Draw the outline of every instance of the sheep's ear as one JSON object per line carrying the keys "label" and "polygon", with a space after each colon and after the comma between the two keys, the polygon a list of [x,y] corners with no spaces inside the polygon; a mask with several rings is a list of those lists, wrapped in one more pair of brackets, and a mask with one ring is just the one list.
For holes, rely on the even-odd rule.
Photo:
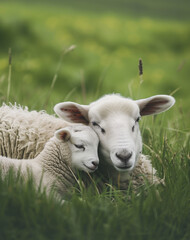
{"label": "sheep's ear", "polygon": [[60,140],[64,142],[68,141],[70,139],[71,135],[70,131],[66,129],[59,129],[61,130],[57,130],[55,133],[55,137]]}
{"label": "sheep's ear", "polygon": [[74,123],[80,123],[88,125],[89,123],[88,114],[89,106],[87,105],[82,105],[72,102],[62,102],[64,103],[59,103],[54,106],[54,110],[57,115],[67,121]]}
{"label": "sheep's ear", "polygon": [[141,116],[157,114],[163,112],[167,110],[173,106],[175,102],[175,99],[172,97],[168,95],[157,95],[144,99],[137,100],[135,101],[138,105],[140,109],[140,112]]}

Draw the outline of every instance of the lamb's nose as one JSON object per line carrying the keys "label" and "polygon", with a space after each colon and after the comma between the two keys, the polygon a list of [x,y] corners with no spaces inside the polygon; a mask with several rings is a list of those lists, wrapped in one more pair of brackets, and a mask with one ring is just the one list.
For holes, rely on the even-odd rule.
{"label": "lamb's nose", "polygon": [[128,152],[127,150],[123,151],[122,151],[118,153],[116,153],[116,157],[118,158],[123,162],[128,162],[132,155],[132,152]]}
{"label": "lamb's nose", "polygon": [[99,164],[99,162],[97,161],[92,161],[92,163],[96,168]]}

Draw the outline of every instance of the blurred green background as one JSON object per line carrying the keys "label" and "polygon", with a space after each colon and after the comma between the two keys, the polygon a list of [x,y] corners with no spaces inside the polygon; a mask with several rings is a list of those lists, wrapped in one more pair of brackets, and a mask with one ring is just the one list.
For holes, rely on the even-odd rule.
{"label": "blurred green background", "polygon": [[[77,101],[81,103],[88,103],[107,93],[118,92],[125,96],[136,98],[146,97],[156,94],[172,94],[177,98],[177,107],[189,111],[190,59],[190,2],[185,0],[180,1],[174,0],[163,1],[137,0],[98,0],[94,1],[80,0],[46,1],[48,0],[34,1],[0,1],[0,101],[18,102],[22,105],[27,105],[31,108],[40,109],[44,108],[53,113],[52,108],[55,103],[66,100]],[[138,75],[138,61],[140,57],[143,61],[144,73],[142,82]],[[12,53],[11,76],[10,75],[9,56],[8,52],[10,48]],[[71,45],[76,45],[74,51],[65,53]],[[10,86],[10,94],[8,89]]]}

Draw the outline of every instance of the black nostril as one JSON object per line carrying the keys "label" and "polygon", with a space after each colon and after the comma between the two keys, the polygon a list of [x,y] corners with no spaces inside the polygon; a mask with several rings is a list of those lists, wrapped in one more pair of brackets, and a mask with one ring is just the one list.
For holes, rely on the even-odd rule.
{"label": "black nostril", "polygon": [[97,167],[98,166],[98,162],[94,161],[92,161],[92,164]]}
{"label": "black nostril", "polygon": [[132,154],[132,152],[129,152],[125,153],[116,153],[116,157],[120,159],[120,160],[125,162],[129,160],[131,158]]}

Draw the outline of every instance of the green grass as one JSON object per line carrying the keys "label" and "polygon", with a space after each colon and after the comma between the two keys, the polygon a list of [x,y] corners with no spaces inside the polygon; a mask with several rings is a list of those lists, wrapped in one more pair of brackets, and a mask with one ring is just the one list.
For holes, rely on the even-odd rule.
{"label": "green grass", "polygon": [[[4,181],[0,180],[0,239],[82,239],[106,239],[165,240],[190,240],[190,154],[189,113],[190,40],[189,7],[185,0],[179,3],[175,1],[161,1],[153,3],[148,0],[141,2],[137,0],[133,1],[98,1],[91,3],[81,0],[79,5],[76,1],[58,1],[52,5],[50,1],[32,2],[28,1],[0,2],[0,102],[9,101],[27,105],[31,109],[46,109],[49,113],[53,113],[53,106],[58,102],[68,100],[86,104],[104,94],[114,92],[119,92],[123,95],[135,98],[142,98],[157,94],[173,94],[176,99],[176,104],[170,111],[155,117],[144,118],[141,123],[144,146],[143,152],[150,156],[159,176],[165,178],[165,186],[156,187],[147,185],[139,189],[139,196],[128,191],[120,191],[111,187],[104,188],[102,193],[98,193],[93,185],[89,190],[81,186],[80,191],[76,190],[69,201],[62,206],[51,197],[45,195],[35,191],[32,180],[26,184],[11,172]],[[142,84],[138,75],[138,63],[139,58],[143,59],[144,72]],[[65,50],[75,43],[76,49],[65,54]],[[10,62],[9,48],[12,53]]]}
{"label": "green grass", "polygon": [[[88,190],[84,189],[80,192],[76,192],[69,201],[62,206],[51,198],[46,198],[45,196],[35,192],[31,181],[25,186],[17,177],[17,180],[10,174],[5,181],[0,181],[0,226],[2,239],[88,239],[127,239],[189,239],[190,233],[190,218],[189,214],[190,208],[190,193],[189,189],[190,179],[190,166],[188,157],[189,143],[189,139],[182,147],[181,142],[172,143],[176,137],[183,139],[183,134],[173,134],[162,132],[160,137],[154,134],[154,144],[149,145],[155,151],[155,155],[151,154],[160,175],[165,175],[165,187],[162,186],[158,187],[159,195],[156,188],[148,186],[141,189],[139,196],[116,190],[109,188],[99,195],[94,188]],[[171,137],[171,143],[167,138]],[[151,138],[149,142],[153,142]]]}

